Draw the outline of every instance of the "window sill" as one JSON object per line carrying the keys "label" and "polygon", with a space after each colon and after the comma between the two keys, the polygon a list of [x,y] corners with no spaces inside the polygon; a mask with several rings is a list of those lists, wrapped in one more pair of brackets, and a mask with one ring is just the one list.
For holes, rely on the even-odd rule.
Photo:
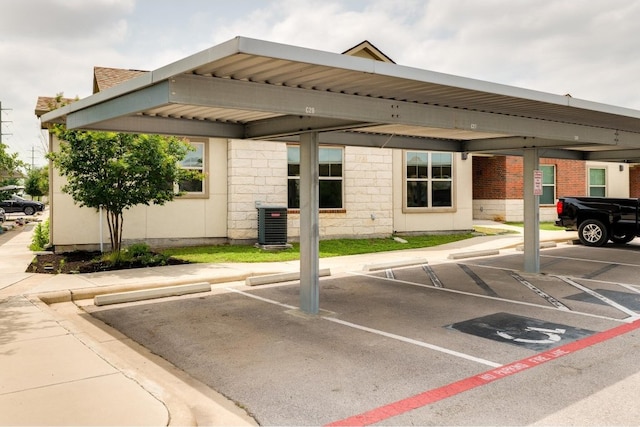
{"label": "window sill", "polygon": [[413,214],[436,213],[452,213],[458,210],[454,207],[447,207],[425,208],[411,208],[403,207],[402,211],[406,214]]}
{"label": "window sill", "polygon": [[174,201],[175,200],[186,199],[208,199],[209,195],[208,194],[200,193],[186,193],[175,197]]}
{"label": "window sill", "polygon": [[[321,214],[346,214],[346,209],[320,209],[319,212]],[[300,209],[288,209],[288,213],[291,214],[300,214]]]}

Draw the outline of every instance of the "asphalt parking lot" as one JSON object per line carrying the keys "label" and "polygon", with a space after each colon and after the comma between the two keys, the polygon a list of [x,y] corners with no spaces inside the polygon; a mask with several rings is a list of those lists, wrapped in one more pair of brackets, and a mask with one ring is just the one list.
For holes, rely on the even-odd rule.
{"label": "asphalt parking lot", "polygon": [[541,252],[541,274],[522,274],[522,253],[384,270],[373,273],[354,272],[321,279],[320,316],[308,316],[298,311],[298,283],[291,283],[250,288],[237,284],[199,295],[88,309],[92,314],[245,408],[262,425],[378,424],[383,425],[522,425],[535,423],[580,400],[640,371],[637,361],[640,300],[640,247],[630,245],[595,248],[569,245]]}

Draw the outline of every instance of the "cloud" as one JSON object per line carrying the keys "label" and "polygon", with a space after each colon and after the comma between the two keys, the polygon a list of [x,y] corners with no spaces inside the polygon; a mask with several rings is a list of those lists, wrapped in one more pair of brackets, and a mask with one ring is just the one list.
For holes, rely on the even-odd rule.
{"label": "cloud", "polygon": [[3,33],[0,43],[0,99],[12,123],[3,125],[4,132],[14,134],[5,141],[22,154],[28,152],[40,134],[33,112],[37,96],[63,92],[67,96],[85,97],[91,93],[91,72],[94,65],[152,70],[239,35],[339,53],[367,39],[399,64],[515,86],[640,109],[636,80],[640,72],[640,40],[636,30],[640,17],[640,2],[577,0],[329,0],[318,2],[303,0],[235,0],[230,3],[183,0],[176,2],[148,0],[16,0],[0,3],[0,23]]}
{"label": "cloud", "polygon": [[[341,52],[363,40],[367,39],[400,64],[505,84],[562,94],[571,93],[576,97],[639,108],[640,99],[619,83],[623,81],[632,84],[639,69],[640,60],[635,58],[640,42],[636,34],[637,23],[640,19],[640,3],[621,0],[612,0],[606,3],[583,0],[521,0],[517,1],[489,0],[370,1],[366,2],[330,1],[314,3],[292,0],[259,4],[263,5],[247,16],[223,24],[212,31],[212,37],[217,43],[241,35],[336,52]],[[607,83],[606,89],[595,81]]]}
{"label": "cloud", "polygon": [[34,114],[37,96],[52,96],[62,91],[69,97],[90,95],[92,87],[92,67],[104,62],[123,62],[118,51],[118,45],[126,39],[127,33],[126,17],[133,9],[133,0],[97,0],[89,2],[81,0],[25,0],[1,3],[0,26],[3,30],[3,36],[0,40],[0,55],[3,59],[0,69],[0,100],[3,104],[3,140],[13,152],[18,152],[24,160],[30,159],[32,147],[38,147],[39,164],[43,162],[42,139],[38,122]]}
{"label": "cloud", "polygon": [[44,44],[56,43],[62,40],[78,43],[90,42],[99,39],[103,41],[116,40],[122,40],[126,32],[126,23],[122,17],[133,10],[134,0],[93,0],[89,2],[81,0],[22,0],[3,4],[3,12],[0,16],[0,26],[3,30],[4,35],[14,39],[23,39],[36,40]]}

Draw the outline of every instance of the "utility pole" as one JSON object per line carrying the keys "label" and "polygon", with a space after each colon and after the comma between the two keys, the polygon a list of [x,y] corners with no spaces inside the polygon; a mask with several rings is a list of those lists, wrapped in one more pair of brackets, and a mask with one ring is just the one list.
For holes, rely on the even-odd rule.
{"label": "utility pole", "polygon": [[4,109],[3,110],[1,100],[0,103],[0,144],[2,144],[3,140],[3,135],[12,135],[9,133],[3,133],[2,129],[2,125],[5,123],[10,123],[10,121],[8,121],[2,120],[2,113],[3,111],[7,111],[10,109]]}

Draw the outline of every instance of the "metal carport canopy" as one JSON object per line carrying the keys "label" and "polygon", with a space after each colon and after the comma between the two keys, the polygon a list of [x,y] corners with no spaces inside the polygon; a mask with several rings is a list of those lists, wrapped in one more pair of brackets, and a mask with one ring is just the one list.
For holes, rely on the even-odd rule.
{"label": "metal carport canopy", "polygon": [[318,147],[320,143],[442,151],[524,155],[525,177],[525,272],[539,272],[538,197],[533,195],[533,171],[538,168],[539,157],[608,161],[640,162],[640,111],[535,91],[372,60],[241,37],[228,41],[43,115],[42,123],[65,123],[69,129],[80,129],[263,140],[299,140],[301,145],[301,309],[312,314],[319,311],[318,211]]}

